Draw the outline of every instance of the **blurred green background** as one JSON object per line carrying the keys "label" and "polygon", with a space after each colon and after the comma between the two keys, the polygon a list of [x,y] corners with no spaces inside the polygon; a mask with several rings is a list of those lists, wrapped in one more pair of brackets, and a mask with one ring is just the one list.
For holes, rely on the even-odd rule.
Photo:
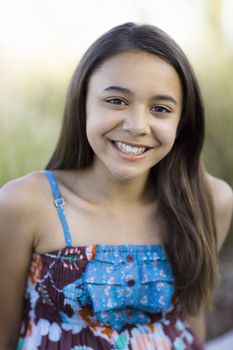
{"label": "blurred green background", "polygon": [[[233,124],[233,28],[226,23],[231,2],[216,0],[164,1],[162,6],[160,1],[126,1],[117,3],[121,8],[111,17],[112,9],[106,1],[89,1],[85,8],[77,1],[60,1],[59,6],[52,0],[30,3],[25,0],[21,4],[20,12],[13,19],[9,7],[18,3],[11,1],[5,3],[5,15],[2,11],[0,46],[1,51],[0,66],[0,187],[10,180],[44,167],[51,155],[56,143],[60,128],[66,92],[70,78],[81,55],[90,43],[100,34],[113,26],[127,21],[146,22],[159,26],[173,36],[187,54],[197,74],[205,102],[207,127],[205,146],[203,156],[208,170],[212,174],[225,180],[232,186],[233,182],[233,155],[232,146]],[[233,233],[231,229],[222,252],[221,259],[224,270],[233,263]],[[233,328],[233,318],[224,313],[224,318],[229,320],[221,325],[208,326],[208,337],[213,337]],[[218,306],[219,300],[224,299],[224,288],[220,285],[215,293],[215,306],[214,313],[208,315],[209,325],[215,317],[219,321],[218,315],[222,316],[222,308]],[[233,311],[233,301],[231,297],[225,308]],[[76,30],[75,23],[82,17],[84,20]],[[233,274],[227,280],[232,291]],[[33,18],[38,19],[33,27]],[[77,19],[71,14],[76,11]],[[104,18],[108,18],[103,26]]]}

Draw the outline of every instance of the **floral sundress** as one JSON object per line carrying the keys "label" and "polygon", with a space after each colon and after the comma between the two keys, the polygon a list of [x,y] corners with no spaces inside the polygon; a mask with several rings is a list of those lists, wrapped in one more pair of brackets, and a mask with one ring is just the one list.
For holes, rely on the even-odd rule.
{"label": "floral sundress", "polygon": [[74,247],[71,238],[63,207],[64,201],[60,194],[58,184],[53,173],[45,169],[44,173],[49,180],[57,209],[63,228],[66,244],[63,249],[42,254],[34,253],[32,257],[28,278],[24,304],[24,313],[18,343],[17,350],[106,350],[114,349],[121,350],[203,350],[203,347],[188,325],[182,320],[180,306],[174,295],[174,277],[163,246],[159,245],[97,245]]}

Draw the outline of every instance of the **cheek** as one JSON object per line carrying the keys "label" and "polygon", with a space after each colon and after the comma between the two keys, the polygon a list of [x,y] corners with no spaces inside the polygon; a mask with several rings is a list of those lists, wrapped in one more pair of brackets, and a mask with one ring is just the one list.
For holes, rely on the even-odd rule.
{"label": "cheek", "polygon": [[98,115],[97,111],[95,114],[91,114],[87,115],[86,128],[87,137],[89,135],[94,135],[97,137],[103,135],[108,129],[108,125],[107,120],[104,116],[99,113]]}
{"label": "cheek", "polygon": [[102,123],[102,116],[101,112],[96,105],[93,104],[89,107],[87,104],[86,117],[86,129],[88,135],[88,133],[92,133],[96,130],[97,133],[100,128]]}
{"label": "cheek", "polygon": [[153,129],[154,134],[156,137],[161,143],[162,144],[166,145],[167,144],[173,143],[176,137],[177,128],[178,124],[176,121],[172,121],[168,120],[169,121],[163,121],[162,119],[161,123],[157,124]]}
{"label": "cheek", "polygon": [[108,115],[98,108],[92,108],[87,111],[86,128],[86,133],[89,144],[94,146],[95,143],[95,145],[99,144],[104,140],[103,137],[113,128],[111,120]]}
{"label": "cheek", "polygon": [[93,105],[89,108],[87,108],[86,117],[86,129],[87,135],[92,134],[97,136],[103,136],[109,132],[116,127],[119,123],[119,114],[110,111],[105,109],[98,105]]}

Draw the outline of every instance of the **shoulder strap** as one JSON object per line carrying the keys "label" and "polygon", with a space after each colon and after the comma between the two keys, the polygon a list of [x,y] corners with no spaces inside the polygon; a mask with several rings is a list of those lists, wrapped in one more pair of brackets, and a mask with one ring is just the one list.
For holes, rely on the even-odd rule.
{"label": "shoulder strap", "polygon": [[47,170],[43,170],[42,172],[46,175],[49,181],[51,188],[54,200],[54,205],[55,205],[61,222],[63,229],[65,240],[67,246],[72,247],[72,242],[69,228],[65,213],[63,207],[65,204],[64,198],[61,196],[58,184],[55,176],[51,171]]}

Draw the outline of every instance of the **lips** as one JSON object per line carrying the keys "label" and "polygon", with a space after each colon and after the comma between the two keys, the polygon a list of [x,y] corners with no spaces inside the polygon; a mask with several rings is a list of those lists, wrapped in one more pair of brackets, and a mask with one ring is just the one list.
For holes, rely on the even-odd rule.
{"label": "lips", "polygon": [[141,147],[132,146],[126,143],[119,141],[115,141],[114,143],[115,147],[119,149],[122,152],[128,154],[135,155],[139,155],[144,153],[147,149],[148,148],[139,146]]}
{"label": "lips", "polygon": [[129,141],[119,140],[114,140],[110,139],[108,140],[114,143],[117,142],[121,142],[127,145],[134,147],[144,147],[148,149],[156,147],[156,145],[148,145],[141,143],[134,143]]}

